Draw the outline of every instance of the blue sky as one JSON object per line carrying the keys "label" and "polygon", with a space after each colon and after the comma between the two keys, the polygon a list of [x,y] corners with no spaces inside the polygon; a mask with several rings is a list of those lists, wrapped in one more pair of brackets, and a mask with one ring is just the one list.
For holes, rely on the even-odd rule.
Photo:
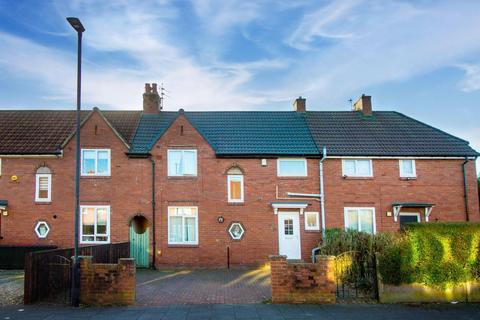
{"label": "blue sky", "polygon": [[165,102],[166,109],[175,110],[182,107],[188,110],[290,110],[293,99],[301,95],[307,98],[307,108],[311,110],[350,110],[348,99],[355,99],[363,93],[372,95],[374,109],[399,111],[470,141],[476,149],[480,150],[480,1],[376,1],[356,0],[334,1],[211,1],[207,0],[185,1],[87,1],[18,1],[0,0],[0,109],[43,109],[47,108],[74,109],[75,99],[76,36],[64,18],[68,16],[79,16],[87,30],[84,35],[84,73],[83,108],[97,106],[103,109],[140,109],[144,82],[162,82],[169,92]]}

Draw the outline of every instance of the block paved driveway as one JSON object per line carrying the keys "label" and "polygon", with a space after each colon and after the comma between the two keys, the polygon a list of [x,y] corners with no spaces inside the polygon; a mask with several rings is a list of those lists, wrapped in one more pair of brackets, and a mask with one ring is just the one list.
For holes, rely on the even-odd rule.
{"label": "block paved driveway", "polygon": [[174,304],[241,304],[260,303],[271,298],[270,268],[266,266],[254,269],[248,268],[212,269],[178,270],[159,271],[138,269],[136,276],[137,283],[136,290],[136,304],[142,306],[156,306]]}

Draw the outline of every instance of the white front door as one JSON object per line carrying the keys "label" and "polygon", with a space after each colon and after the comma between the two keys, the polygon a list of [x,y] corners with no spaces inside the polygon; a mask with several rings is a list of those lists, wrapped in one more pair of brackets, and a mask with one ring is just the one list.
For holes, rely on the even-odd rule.
{"label": "white front door", "polygon": [[300,229],[299,220],[299,216],[298,212],[279,212],[278,215],[279,246],[279,255],[286,255],[288,259],[301,259]]}

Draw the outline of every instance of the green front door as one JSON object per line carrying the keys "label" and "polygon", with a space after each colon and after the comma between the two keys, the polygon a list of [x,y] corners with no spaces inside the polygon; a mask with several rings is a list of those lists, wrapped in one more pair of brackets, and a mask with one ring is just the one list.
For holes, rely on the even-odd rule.
{"label": "green front door", "polygon": [[149,228],[145,228],[143,233],[139,234],[135,231],[134,224],[133,222],[130,227],[130,253],[131,257],[135,259],[136,266],[142,268],[149,268]]}

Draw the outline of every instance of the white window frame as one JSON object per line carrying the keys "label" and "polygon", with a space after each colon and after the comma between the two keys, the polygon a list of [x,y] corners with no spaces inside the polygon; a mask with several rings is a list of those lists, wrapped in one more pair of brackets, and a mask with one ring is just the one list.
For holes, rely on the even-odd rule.
{"label": "white window frame", "polygon": [[[305,158],[278,158],[277,161],[277,176],[280,177],[306,177],[308,176],[308,172],[307,159]],[[302,175],[291,175],[281,174],[280,165],[281,162],[293,162],[296,161],[303,161],[304,163],[305,169],[305,173]]]}
{"label": "white window frame", "polygon": [[[35,226],[34,230],[38,238],[43,239],[47,238],[48,235],[50,231],[50,228],[47,222],[45,221],[38,221]],[[46,231],[45,235],[41,235],[38,231],[38,227],[43,224],[46,226]]]}
{"label": "white window frame", "polygon": [[[80,214],[79,234],[80,238],[79,240],[81,244],[103,244],[110,243],[110,220],[111,213],[110,206],[106,205],[82,205],[81,207],[80,205],[80,210],[79,214]],[[90,241],[84,241],[83,238],[83,216],[82,212],[84,208],[94,208],[95,210],[94,237],[95,239],[97,236],[96,232],[97,220],[97,210],[100,209],[106,209],[107,211],[107,224],[106,233],[105,235],[101,234],[97,235],[100,236],[106,236],[108,240],[104,241],[96,241],[98,240]],[[92,235],[87,235],[90,236]]]}
{"label": "white window frame", "polygon": [[[199,216],[198,207],[196,206],[168,206],[167,210],[169,211],[167,212],[168,218],[168,227],[167,234],[168,244],[171,245],[198,245],[199,241],[199,229],[198,225],[199,221]],[[170,214],[171,209],[178,209],[181,208],[188,208],[192,209],[195,208],[196,216],[195,214],[196,241],[183,241],[179,242],[170,240],[171,218],[173,216],[182,217],[182,225],[181,229],[182,235],[182,239],[184,236],[184,221],[186,216],[184,215]]]}
{"label": "white window frame", "polygon": [[[319,212],[305,212],[304,215],[304,224],[305,230],[313,231],[317,231],[320,230]],[[310,227],[307,222],[307,216],[313,214],[316,216],[316,226]]]}
{"label": "white window frame", "polygon": [[[342,159],[342,175],[345,177],[373,177],[373,163],[372,159],[364,158],[366,159]],[[345,169],[345,162],[347,162],[348,161],[354,161],[355,163],[355,168],[357,168],[357,167],[356,163],[359,161],[369,161],[370,171],[370,175],[361,175],[357,173],[350,175],[346,174]]]}
{"label": "white window frame", "polygon": [[[420,223],[421,221],[421,214],[417,212],[401,212],[400,211],[399,216],[416,216],[417,218],[417,222]],[[399,224],[400,222],[400,217],[399,219]]]}
{"label": "white window frame", "polygon": [[[88,148],[84,149],[81,149],[81,176],[111,176],[111,149],[95,149]],[[84,161],[84,152],[86,151],[95,151],[95,173],[84,173],[84,169],[83,165]],[[105,150],[108,154],[108,169],[107,173],[99,174],[98,171],[98,152],[105,152]]]}
{"label": "white window frame", "polygon": [[[51,183],[52,185],[52,175],[50,174],[36,174],[36,181],[35,198],[35,202],[51,202],[51,201],[52,195],[51,197],[52,188]],[[40,178],[47,178],[48,180],[48,197],[46,198],[40,198]]]}
{"label": "white window frame", "polygon": [[[376,234],[376,217],[375,208],[373,207],[344,207],[344,222],[345,230],[349,230],[348,227],[349,223],[348,222],[348,216],[347,212],[350,210],[357,210],[357,215],[359,210],[372,210],[373,216],[372,214],[373,224],[373,234]],[[362,232],[362,230],[360,230],[360,224],[356,227],[359,228],[355,231],[359,231]],[[360,219],[357,217],[358,223],[360,223]]]}
{"label": "white window frame", "polygon": [[[416,164],[414,159],[399,159],[399,165],[400,177],[405,178],[415,178],[416,176]],[[403,167],[402,162],[405,161],[412,161],[412,166],[413,172],[412,174],[408,174],[403,171]]]}
{"label": "white window frame", "polygon": [[[242,175],[228,175],[227,178],[227,182],[228,202],[230,203],[243,203],[244,201],[244,176]],[[233,179],[238,179],[236,178],[240,178],[240,199],[232,199],[231,196],[231,188],[230,183],[232,180]]]}
{"label": "white window frame", "polygon": [[[171,177],[193,177],[197,176],[198,172],[198,156],[197,149],[168,149],[167,152],[167,175]],[[195,172],[192,174],[183,174],[185,173],[179,174],[172,174],[170,173],[171,153],[173,152],[182,152],[182,156],[183,158],[183,153],[188,152],[194,152],[195,154]]]}

